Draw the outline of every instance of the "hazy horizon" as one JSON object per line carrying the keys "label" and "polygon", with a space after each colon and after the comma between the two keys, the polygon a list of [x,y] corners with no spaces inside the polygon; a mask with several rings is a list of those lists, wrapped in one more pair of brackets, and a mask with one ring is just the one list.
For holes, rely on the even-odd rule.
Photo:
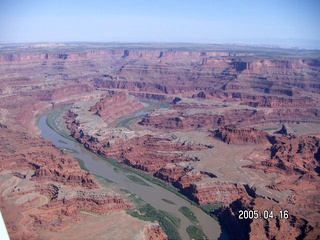
{"label": "hazy horizon", "polygon": [[239,2],[234,0],[218,1],[152,1],[94,1],[63,1],[59,0],[50,2],[35,0],[26,1],[18,0],[0,1],[0,43],[72,42],[122,42],[135,43],[142,42],[171,43],[175,42],[188,43],[258,45],[264,45],[278,47],[293,48],[320,49],[320,1],[312,0],[303,1],[293,0],[282,0],[256,1],[250,0]]}

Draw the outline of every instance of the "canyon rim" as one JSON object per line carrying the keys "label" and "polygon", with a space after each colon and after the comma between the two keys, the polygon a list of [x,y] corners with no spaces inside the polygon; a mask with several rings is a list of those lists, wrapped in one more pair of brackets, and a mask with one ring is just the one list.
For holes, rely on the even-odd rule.
{"label": "canyon rim", "polygon": [[[115,184],[107,184],[98,177],[83,169],[67,149],[59,148],[41,137],[37,124],[40,115],[49,110],[64,109],[53,124],[64,129],[67,136],[75,140],[92,152],[109,159],[114,159],[119,166],[127,166],[143,176],[149,176],[168,188],[172,187],[216,218],[221,225],[222,231],[231,239],[320,239],[320,233],[320,64],[320,51],[223,45],[187,44],[136,44],[62,43],[57,45],[51,44],[35,44],[1,45],[0,52],[0,150],[0,208],[11,239],[25,239],[36,238],[59,239],[65,234],[72,237],[102,238],[111,233],[120,238],[153,239],[166,239],[170,236],[161,221],[146,221],[132,217],[132,212],[139,212],[138,204]],[[122,224],[114,226],[114,218]],[[92,227],[83,231],[85,224]]]}

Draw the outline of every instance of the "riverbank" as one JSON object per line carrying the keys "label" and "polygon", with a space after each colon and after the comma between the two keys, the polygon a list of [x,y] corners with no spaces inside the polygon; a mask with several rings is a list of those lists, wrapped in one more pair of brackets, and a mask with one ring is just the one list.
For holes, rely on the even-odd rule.
{"label": "riverbank", "polygon": [[[103,161],[108,162],[108,164],[112,164],[112,169],[117,168],[117,169],[131,174],[135,174],[140,177],[148,181],[148,184],[152,183],[158,185],[156,186],[164,188],[173,193],[180,198],[179,202],[183,200],[188,202],[192,207],[193,205],[193,210],[199,212],[200,209],[201,213],[203,211],[193,202],[180,193],[173,187],[159,180],[154,178],[151,174],[142,173],[141,171],[134,169],[128,166],[122,164],[113,159],[104,158]],[[60,134],[61,137],[65,137],[63,132],[59,133],[60,132],[62,128],[56,124],[51,124],[61,122],[60,120],[55,120],[55,118],[62,118],[63,112],[68,109],[61,110],[61,107],[57,114],[56,110],[50,114],[50,121],[47,121],[48,125],[50,125],[50,128],[56,132]],[[86,162],[86,160],[83,160],[82,166],[86,168],[91,172],[90,168]],[[185,227],[190,226],[190,222],[188,220],[184,220]],[[208,238],[212,239],[212,230]],[[218,237],[217,231],[213,234],[217,237]],[[213,225],[205,227],[208,228],[212,228]],[[206,224],[206,221],[202,221],[202,224]],[[73,144],[76,144],[73,139],[72,138]],[[214,225],[220,226],[216,222]],[[66,139],[62,141],[68,142]],[[194,228],[189,227],[189,230]],[[72,140],[68,138],[69,142]],[[201,216],[199,221],[201,223]],[[162,208],[166,210],[166,207]],[[217,230],[221,227],[217,227],[219,228],[214,230]],[[163,197],[166,199],[168,197]],[[210,218],[212,217],[206,215]],[[212,219],[213,222],[216,221]],[[60,140],[60,144],[62,144]],[[80,153],[81,155],[81,150]],[[180,205],[181,208],[181,204]]]}
{"label": "riverbank", "polygon": [[[202,206],[189,199],[188,197],[181,193],[178,189],[174,187],[170,184],[164,182],[153,176],[153,174],[143,172],[143,171],[136,169],[124,164],[120,163],[116,159],[108,158],[104,156],[97,154],[103,159],[115,167],[125,172],[130,172],[134,173],[147,180],[155,184],[168,190],[189,202],[189,203],[198,207],[208,214],[216,220],[218,219],[214,215],[210,214],[212,211],[217,209],[221,206],[219,205]],[[63,117],[64,115],[72,105],[69,104],[61,106],[56,110],[51,112],[48,116],[46,122],[49,127],[56,132],[62,136],[73,141],[77,141],[67,132],[69,131],[66,127],[65,123],[63,121]],[[144,109],[143,112],[147,113],[156,107],[162,107],[166,108],[171,105],[167,103],[154,103],[150,101],[143,101],[150,105]],[[129,116],[130,121],[127,123],[126,119],[120,118],[120,121],[117,120],[112,123],[116,123],[117,127],[124,125],[123,121],[126,122],[126,126],[131,121],[140,117],[144,115],[134,113]],[[134,116],[138,114],[140,116]],[[141,110],[138,112],[142,112]]]}
{"label": "riverbank", "polygon": [[[115,167],[125,172],[132,172],[153,183],[168,190],[189,202],[193,205],[200,207],[200,206],[178,191],[175,187],[160,180],[156,178],[151,174],[145,173],[141,171],[126,165],[119,162],[115,159],[105,157],[97,154],[103,159]],[[55,110],[48,113],[46,120],[47,125],[53,130],[63,137],[76,142],[76,140],[72,137],[70,135],[63,120],[64,115],[72,105],[63,105],[59,107]],[[168,108],[168,105],[163,103],[164,104],[153,104],[151,107],[158,107],[163,105]],[[123,121],[127,121],[122,119],[117,125],[121,124],[122,125]],[[130,121],[138,117],[129,117]],[[149,112],[151,110],[150,106],[146,108]],[[151,105],[149,100],[148,103]],[[134,115],[136,114],[131,114]]]}

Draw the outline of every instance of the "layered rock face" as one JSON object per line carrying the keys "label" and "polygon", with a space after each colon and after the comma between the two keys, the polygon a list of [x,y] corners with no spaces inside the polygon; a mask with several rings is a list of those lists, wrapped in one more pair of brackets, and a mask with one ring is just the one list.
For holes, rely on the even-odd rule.
{"label": "layered rock face", "polygon": [[193,161],[194,159],[183,156],[182,153],[188,151],[207,149],[209,146],[201,145],[193,145],[189,143],[173,141],[172,139],[156,137],[150,135],[146,135],[126,140],[122,139],[115,140],[111,138],[101,141],[94,140],[91,136],[83,134],[82,130],[74,129],[71,134],[87,148],[101,155],[118,159],[122,161],[129,166],[149,172],[154,172],[165,166],[168,163],[186,161]]}
{"label": "layered rock face", "polygon": [[[1,184],[0,183],[1,195],[1,210],[5,218],[9,234],[11,239],[32,238],[39,236],[33,229],[43,230],[45,229],[49,231],[63,229],[85,218],[79,211],[90,211],[99,214],[127,209],[131,207],[128,203],[124,202],[122,196],[100,188],[90,173],[81,170],[76,160],[69,155],[57,149],[50,143],[23,132],[15,131],[4,125],[1,125],[1,137],[0,167],[2,174],[0,174]],[[18,224],[21,221],[23,225]],[[20,212],[15,215],[16,211]]]}
{"label": "layered rock face", "polygon": [[[21,53],[10,52],[1,54],[0,61],[2,65],[42,63],[44,68],[52,68],[65,79],[75,79],[74,73],[70,72],[69,65],[75,62],[93,72],[100,68],[99,60],[103,60],[114,68],[108,68],[107,73],[94,75],[93,83],[96,88],[124,89],[134,92],[141,92],[171,94],[197,93],[201,91],[211,93],[219,89],[225,92],[243,91],[249,88],[257,92],[269,95],[276,94],[287,96],[295,95],[296,91],[303,91],[319,93],[320,86],[316,79],[319,72],[318,56],[307,59],[297,51],[297,57],[291,59],[277,60],[279,53],[274,49],[271,56],[255,55],[251,49],[246,50],[242,53],[231,53],[223,51],[212,51],[209,47],[207,51],[191,50],[179,50],[158,49],[154,50],[146,49],[107,49],[103,47],[93,50],[74,51],[69,45],[69,48],[49,52],[44,49]],[[84,78],[79,76],[78,81]]]}
{"label": "layered rock face", "polygon": [[280,108],[284,108],[282,107],[290,108],[299,107],[297,108],[306,107],[312,108],[316,103],[311,97],[290,98],[286,97],[270,96],[253,96],[238,92],[234,92],[232,95],[232,100],[235,100],[240,101],[242,105],[247,105],[253,107],[259,107]]}
{"label": "layered rock face", "polygon": [[[318,235],[318,231],[314,227],[315,222],[310,222],[307,220],[297,212],[293,210],[288,204],[284,204],[280,205],[272,200],[260,197],[254,198],[256,199],[244,198],[232,202],[228,207],[224,207],[216,211],[218,218],[222,223],[224,227],[229,229],[230,237],[236,239],[279,239],[283,238],[286,239],[317,239]],[[268,211],[269,214],[272,210],[273,217],[264,217],[256,219],[245,219],[239,220],[239,212],[244,210],[251,211],[257,210],[262,217],[264,212]],[[281,218],[280,212],[285,210],[287,210],[289,214],[286,218]],[[267,213],[266,216],[270,216]]]}
{"label": "layered rock face", "polygon": [[129,114],[136,111],[140,109],[144,106],[141,102],[133,98],[132,98],[124,93],[119,93],[112,96],[108,97],[102,99],[93,106],[90,109],[90,111],[96,114],[102,118],[107,123],[122,116],[126,114]]}
{"label": "layered rock face", "polygon": [[28,92],[24,92],[21,94],[24,98],[26,96],[42,101],[52,101],[65,98],[66,96],[79,95],[77,94],[87,93],[92,91],[92,88],[90,87],[86,84],[78,84],[76,85],[67,86],[65,87],[55,88],[48,90],[43,90],[42,91],[40,87],[35,87],[35,88]]}
{"label": "layered rock face", "polygon": [[219,125],[223,117],[217,115],[213,115],[204,113],[200,113],[188,116],[181,112],[159,115],[148,115],[145,117],[143,117],[139,124],[149,127],[150,126],[157,129],[178,130],[190,130],[200,128],[210,128],[215,125]]}
{"label": "layered rock face", "polygon": [[[216,181],[217,182],[197,183],[191,184],[187,192],[188,195],[191,199],[200,204],[214,203],[215,204],[227,204],[241,198],[249,196],[248,193],[244,185],[233,183],[222,182]],[[248,186],[246,186],[248,188],[249,190]]]}
{"label": "layered rock face", "polygon": [[[291,191],[290,195],[285,199],[280,202],[266,199],[260,197],[252,200],[251,202],[238,202],[239,208],[235,209],[232,204],[221,213],[220,212],[222,221],[232,221],[237,222],[237,211],[245,206],[248,209],[271,209],[279,214],[279,210],[286,209],[290,213],[287,219],[280,218],[276,219],[260,219],[247,222],[247,229],[249,226],[251,230],[246,233],[252,238],[263,235],[266,239],[283,237],[293,239],[316,239],[319,235],[318,227],[319,223],[318,213],[319,209],[318,195],[320,183],[319,172],[319,138],[313,137],[304,137],[306,136],[297,137],[290,135],[285,136],[279,136],[275,138],[272,145],[268,150],[271,158],[258,164],[246,166],[250,168],[261,170],[265,173],[271,174],[277,173],[278,178],[271,184],[268,187],[275,190],[282,191]],[[290,232],[290,236],[285,236],[283,232]]]}
{"label": "layered rock face", "polygon": [[[22,132],[16,132],[6,127],[3,127],[1,136],[3,144],[2,151],[2,157],[1,168],[2,170],[9,169],[13,170],[20,164],[30,170],[35,171],[31,178],[37,181],[52,181],[67,184],[73,186],[82,186],[86,188],[97,188],[97,185],[90,174],[81,170],[77,162],[69,155],[58,150],[49,142],[38,139]],[[14,142],[8,141],[7,136],[11,136],[15,140]]]}
{"label": "layered rock face", "polygon": [[[188,131],[206,129],[214,129],[228,125],[234,125],[244,127],[254,125],[273,123],[294,122],[316,123],[320,123],[320,111],[315,104],[315,100],[310,100],[308,97],[308,103],[297,101],[291,99],[287,105],[282,103],[280,100],[277,102],[278,106],[274,108],[269,108],[253,106],[249,107],[233,107],[225,101],[223,103],[216,101],[204,100],[206,101],[198,100],[191,101],[187,99],[183,99],[173,104],[169,112],[153,112],[143,117],[139,123],[141,125],[150,128],[161,130],[171,130],[176,129],[182,131]],[[290,105],[290,102],[294,102],[294,105]]]}
{"label": "layered rock face", "polygon": [[[64,63],[68,57],[62,55],[52,56],[35,53],[21,53],[4,56],[1,51],[0,104],[0,150],[0,207],[11,239],[31,239],[46,238],[50,239],[49,235],[57,231],[62,232],[69,228],[78,227],[79,236],[84,230],[79,226],[88,218],[82,211],[88,211],[97,218],[106,218],[106,213],[117,212],[122,212],[132,207],[122,196],[104,187],[99,186],[91,174],[80,169],[78,162],[68,154],[56,148],[50,143],[41,139],[35,125],[36,120],[35,115],[44,110],[58,104],[89,100],[93,97],[99,97],[101,93],[92,92],[93,88],[89,82],[81,82],[75,77],[76,67],[72,67],[72,60],[68,63]],[[161,235],[156,223],[153,227],[148,227],[148,237]],[[131,217],[124,213],[122,218],[130,222]],[[148,223],[140,224],[141,232],[147,227]],[[87,234],[91,229],[85,229]]]}
{"label": "layered rock face", "polygon": [[[212,173],[204,171],[199,171],[195,169],[189,164],[186,162],[181,162],[179,163],[171,163],[160,169],[156,172],[154,174],[155,177],[159,178],[164,181],[170,183],[174,186],[179,189],[183,192],[186,193],[190,192],[190,185],[191,185],[204,179],[214,178],[218,177]],[[196,161],[200,161],[200,159],[193,159]],[[194,197],[193,200],[195,199]]]}
{"label": "layered rock face", "polygon": [[[280,173],[277,180],[268,187],[271,189],[276,189],[280,191],[291,191],[291,194],[280,202],[262,197],[250,198],[247,197],[233,201],[230,205],[223,208],[216,212],[217,216],[226,227],[230,229],[231,237],[243,239],[254,239],[258,238],[267,239],[275,239],[279,238],[294,239],[316,239],[320,236],[318,228],[319,222],[318,214],[319,208],[318,200],[318,195],[320,183],[319,172],[319,139],[315,137],[297,137],[291,135],[279,136],[275,138],[272,145],[268,150],[270,153],[270,159],[247,167],[262,170],[266,173]],[[257,210],[261,213],[266,210],[276,215],[272,218],[250,219],[239,220],[239,210]],[[285,218],[281,217],[280,211],[287,210],[289,215]]]}
{"label": "layered rock face", "polygon": [[146,240],[164,240],[168,239],[167,235],[164,233],[159,225],[154,223],[150,223],[145,229],[144,231],[145,237]]}
{"label": "layered rock face", "polygon": [[[81,112],[77,104],[69,111],[66,121],[74,137],[89,149],[104,156],[112,157],[135,168],[153,173],[157,177],[172,184],[199,204],[220,204],[225,205],[218,214],[220,221],[233,226],[234,237],[271,239],[278,238],[304,238],[317,239],[319,228],[318,194],[319,190],[319,137],[284,135],[288,132],[300,134],[307,128],[315,135],[320,133],[318,127],[320,122],[319,97],[320,90],[319,77],[320,68],[319,52],[290,50],[290,57],[277,49],[242,48],[230,50],[216,49],[212,46],[163,47],[109,46],[83,46],[59,45],[49,49],[38,46],[27,47],[23,52],[15,49],[5,49],[0,55],[0,120],[1,128],[16,140],[7,144],[3,138],[3,158],[12,161],[2,161],[0,166],[3,171],[9,170],[9,175],[2,175],[4,182],[27,181],[34,183],[33,187],[15,189],[2,185],[6,189],[1,196],[2,209],[10,191],[10,201],[33,191],[41,193],[37,198],[26,201],[20,199],[17,204],[25,209],[32,205],[38,212],[31,214],[28,210],[22,214],[22,222],[31,222],[26,229],[14,224],[21,220],[10,215],[10,232],[16,232],[16,238],[34,238],[38,236],[31,229],[62,229],[70,222],[83,221],[80,210],[102,213],[118,209],[127,209],[128,205],[117,196],[101,193],[91,175],[80,170],[74,159],[54,148],[48,143],[30,136],[34,134],[34,116],[40,111],[62,103],[87,102],[90,107]],[[268,209],[289,209],[289,219],[263,219],[240,221],[237,214],[240,209],[256,209],[262,211]],[[162,101],[168,103],[153,108],[149,106],[147,114],[139,118],[133,114],[147,107],[137,99]],[[146,237],[152,239],[150,233],[159,238],[163,237],[158,226],[145,228]],[[272,132],[284,123],[289,126],[282,136],[272,136]],[[70,198],[65,197],[64,192],[77,192]],[[123,128],[115,128],[123,116]],[[50,213],[58,217],[50,219]],[[23,146],[32,145],[28,150]]]}
{"label": "layered rock face", "polygon": [[30,218],[33,218],[34,224],[35,226],[40,228],[53,230],[58,231],[56,230],[62,229],[69,225],[74,221],[79,221],[83,219],[83,216],[79,215],[79,211],[87,211],[101,214],[109,212],[127,209],[132,208],[129,204],[124,202],[122,196],[114,194],[111,195],[95,191],[90,192],[81,190],[71,194],[68,196],[60,196],[61,194],[52,199],[49,203],[42,206],[39,209],[40,214],[32,214]]}
{"label": "layered rock face", "polygon": [[214,137],[215,137],[229,144],[245,144],[250,143],[254,144],[261,143],[265,143],[269,142],[267,139],[271,137],[266,133],[253,128],[242,128],[238,129],[235,125],[225,125],[227,126],[218,129],[213,132]]}
{"label": "layered rock face", "polygon": [[298,137],[291,135],[286,135],[275,138],[272,145],[268,150],[270,151],[270,160],[262,161],[261,164],[256,166],[258,168],[264,169],[264,171],[280,171],[285,172],[286,175],[295,175],[295,174],[303,176],[308,175],[316,176],[319,172],[320,157],[319,152],[320,154],[320,142],[319,138],[313,136],[302,137]]}
{"label": "layered rock face", "polygon": [[[280,238],[299,239],[315,239],[319,237],[318,225],[319,225],[318,215],[319,207],[318,200],[319,185],[320,187],[319,168],[320,164],[319,157],[319,138],[312,136],[296,136],[287,134],[286,129],[282,127],[285,131],[278,131],[282,136],[274,136],[270,138],[266,133],[252,129],[241,129],[236,130],[234,126],[226,126],[215,131],[215,136],[222,140],[232,144],[255,143],[258,138],[264,140],[269,139],[271,146],[265,150],[269,152],[269,159],[245,167],[251,169],[259,170],[259,174],[276,174],[277,177],[267,188],[281,192],[290,191],[290,194],[280,202],[274,199],[258,196],[252,196],[252,194],[237,196],[233,199],[229,199],[232,203],[216,212],[217,216],[226,227],[230,229],[231,236],[243,239],[262,237],[266,239]],[[277,214],[277,218],[255,219],[250,219],[239,220],[239,211],[244,209],[249,210],[257,210],[261,213],[267,209]],[[203,197],[209,195],[209,199],[219,199],[219,197],[210,198],[210,195],[214,193],[217,185],[210,189],[210,194],[206,194],[201,195],[201,190],[196,189],[197,183],[193,188],[193,197],[199,195]],[[289,214],[285,219],[279,215],[283,208],[287,210]],[[258,136],[257,132],[263,134],[257,138],[251,138],[254,136]],[[203,198],[200,197],[196,199],[200,202]],[[289,236],[283,232],[290,232]],[[228,196],[228,194],[223,194],[223,196]]]}

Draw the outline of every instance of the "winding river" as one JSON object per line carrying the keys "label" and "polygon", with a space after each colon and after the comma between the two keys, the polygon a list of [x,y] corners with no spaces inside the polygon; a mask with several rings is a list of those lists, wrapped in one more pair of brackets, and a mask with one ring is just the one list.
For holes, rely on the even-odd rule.
{"label": "winding river", "polygon": [[[134,175],[139,178],[141,177],[132,173],[125,173],[121,171],[115,171],[112,165],[95,154],[87,150],[80,144],[74,141],[72,141],[60,135],[49,127],[46,122],[47,115],[43,115],[39,120],[38,127],[41,131],[41,134],[43,138],[51,141],[56,147],[70,149],[74,151],[72,155],[77,158],[82,159],[86,168],[93,174],[106,178],[116,183],[120,187],[128,190],[138,196],[157,209],[172,213],[175,216],[181,219],[181,224],[178,230],[182,239],[190,239],[185,229],[192,224],[189,219],[177,210],[183,206],[190,208],[197,218],[202,229],[209,239],[225,239],[225,237],[220,236],[221,232],[219,223],[196,206],[191,204],[184,199],[167,190],[144,179],[142,180],[150,186],[143,185],[132,181],[126,176],[130,175]],[[161,199],[167,199],[175,204],[169,204]]]}

